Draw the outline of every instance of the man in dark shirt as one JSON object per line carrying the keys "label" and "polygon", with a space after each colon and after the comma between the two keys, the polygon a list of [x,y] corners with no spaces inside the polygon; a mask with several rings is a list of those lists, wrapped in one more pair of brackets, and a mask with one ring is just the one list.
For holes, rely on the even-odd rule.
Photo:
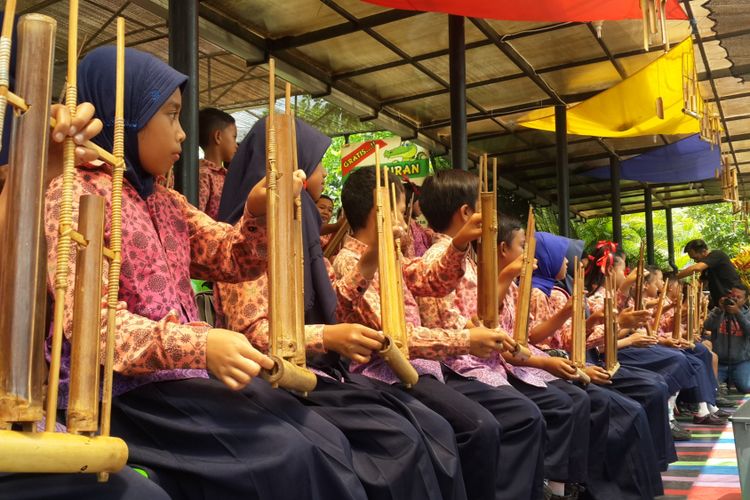
{"label": "man in dark shirt", "polygon": [[707,281],[711,296],[711,305],[718,305],[721,298],[727,295],[733,287],[741,285],[739,276],[728,255],[719,250],[710,250],[703,240],[697,239],[687,243],[684,250],[696,263],[683,269],[678,274],[679,279],[697,272],[702,272],[702,280]]}

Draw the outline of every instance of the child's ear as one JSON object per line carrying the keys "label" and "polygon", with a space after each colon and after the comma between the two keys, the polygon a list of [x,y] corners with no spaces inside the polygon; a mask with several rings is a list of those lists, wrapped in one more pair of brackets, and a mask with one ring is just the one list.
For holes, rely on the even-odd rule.
{"label": "child's ear", "polygon": [[221,140],[222,130],[218,129],[213,131],[213,140],[214,144],[219,145],[221,144]]}
{"label": "child's ear", "polygon": [[466,204],[465,204],[461,206],[460,211],[462,218],[465,221],[463,222],[468,221],[468,220],[471,216],[472,211],[470,207]]}
{"label": "child's ear", "polygon": [[505,242],[503,241],[499,243],[497,247],[498,249],[498,255],[502,257],[506,254],[507,248],[507,246]]}

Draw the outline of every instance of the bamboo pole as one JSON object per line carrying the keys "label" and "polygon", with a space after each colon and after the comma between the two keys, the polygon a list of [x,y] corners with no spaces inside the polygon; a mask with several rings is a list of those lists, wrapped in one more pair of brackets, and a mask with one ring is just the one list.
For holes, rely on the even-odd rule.
{"label": "bamboo pole", "polygon": [[571,359],[576,367],[578,372],[578,378],[583,384],[587,384],[591,382],[590,377],[583,371],[586,366],[586,337],[585,302],[585,292],[583,284],[584,280],[583,267],[577,255],[574,260],[574,282],[572,294],[573,305],[573,309],[571,321],[571,333],[572,340]]}
{"label": "bamboo pole", "polygon": [[398,247],[393,234],[390,186],[387,172],[382,171],[380,164],[380,147],[376,144],[376,187],[374,193],[376,212],[376,221],[378,237],[378,272],[381,308],[381,324],[385,340],[379,355],[383,358],[406,387],[410,388],[418,382],[418,374],[409,361],[408,334],[405,321],[402,276]]}
{"label": "bamboo pole", "polygon": [[124,467],[128,457],[128,448],[121,439],[101,436],[95,437],[61,433],[33,433],[3,430],[0,433],[0,469],[5,473],[80,473],[115,472]]}
{"label": "bamboo pole", "polygon": [[[55,280],[55,297],[52,342],[46,411],[46,432],[52,432],[55,428],[62,342],[63,336],[65,301],[68,282],[69,259],[71,254],[73,239],[71,234],[75,231],[73,227],[73,185],[75,178],[75,144],[72,137],[66,137],[64,144],[62,199],[60,206],[59,232]],[[75,116],[77,104],[77,63],[78,11],[78,0],[70,0],[69,14],[67,86],[66,91],[66,106],[71,117]]]}
{"label": "bamboo pole", "polygon": [[99,399],[100,334],[101,322],[99,312],[101,306],[102,288],[103,251],[105,201],[103,197],[95,195],[85,195],[80,198],[78,230],[89,243],[77,253],[73,318],[73,332],[70,340],[71,346],[69,396],[67,415],[67,426],[70,433],[94,432],[98,431]]}
{"label": "bamboo pole", "polygon": [[482,217],[482,231],[478,249],[477,275],[478,279],[477,315],[483,326],[490,329],[498,328],[499,322],[498,262],[497,249],[498,220],[496,206],[496,189],[497,163],[493,158],[493,188],[489,190],[486,161],[482,167],[483,185],[480,190],[479,206]]}
{"label": "bamboo pole", "polygon": [[[107,296],[107,329],[106,346],[103,372],[101,422],[101,436],[108,436],[110,432],[111,410],[116,319],[116,312],[119,294],[119,282],[121,266],[122,226],[122,190],[124,173],[126,169],[124,147],[124,102],[125,60],[125,29],[124,18],[118,16],[117,23],[116,82],[115,95],[115,116],[113,146],[113,154],[115,161],[113,165],[110,235],[110,248],[112,255],[109,265]],[[99,481],[107,481],[107,475],[103,473],[99,475]]]}
{"label": "bamboo pole", "polygon": [[619,369],[620,365],[618,359],[618,336],[619,330],[615,306],[615,301],[616,293],[612,269],[605,278],[605,303],[604,307],[605,331],[605,368],[612,378]]}
{"label": "bamboo pole", "polygon": [[338,251],[345,237],[349,233],[350,227],[349,222],[344,222],[329,241],[323,253],[324,257],[330,260]]}
{"label": "bamboo pole", "polygon": [[[295,249],[297,241],[295,231],[301,232],[301,225],[295,223],[295,216],[302,213],[295,210],[296,201],[293,192],[293,165],[296,161],[296,134],[291,113],[279,115],[275,114],[275,62],[272,58],[269,62],[269,114],[266,127],[267,189],[268,243],[274,251],[269,253],[268,272],[269,300],[269,340],[270,356],[274,363],[273,369],[261,371],[261,376],[274,386],[306,393],[314,389],[317,381],[316,375],[305,368],[304,315],[303,302],[296,297],[303,294],[302,278],[298,276],[302,271],[301,245]],[[288,293],[290,285],[294,298],[289,300]],[[287,85],[287,104],[289,100],[290,89]]]}
{"label": "bamboo pole", "polygon": [[674,323],[673,330],[673,340],[680,340],[682,337],[681,329],[682,331],[682,323],[683,301],[683,286],[680,284],[677,300],[675,307]]}
{"label": "bamboo pole", "polygon": [[0,269],[0,428],[14,422],[37,422],[43,419],[43,386],[46,375],[46,363],[44,359],[44,347],[46,335],[47,269],[47,257],[44,226],[44,201],[49,135],[47,127],[49,116],[55,43],[56,20],[38,13],[22,16],[18,23],[17,76],[16,87],[33,103],[42,103],[29,107],[26,113],[14,117],[12,141],[9,152],[9,175],[4,189],[6,218],[0,229],[0,237],[4,243],[3,264]]}
{"label": "bamboo pole", "polygon": [[661,291],[655,314],[652,328],[654,332],[658,332],[663,311],[664,302],[666,297],[669,285],[669,278],[665,282]]}
{"label": "bamboo pole", "polygon": [[516,351],[511,354],[518,359],[526,359],[531,356],[528,345],[530,302],[533,285],[532,284],[533,267],[535,258],[536,239],[535,234],[535,217],[531,206],[529,212],[526,233],[526,243],[523,256],[523,262],[521,274],[519,280],[519,289],[516,308],[516,318],[513,335],[517,345]]}

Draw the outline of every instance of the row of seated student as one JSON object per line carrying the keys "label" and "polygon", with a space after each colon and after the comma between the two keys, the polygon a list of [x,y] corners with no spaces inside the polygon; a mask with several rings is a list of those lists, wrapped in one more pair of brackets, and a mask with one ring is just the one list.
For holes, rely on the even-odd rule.
{"label": "row of seated student", "polygon": [[[332,263],[322,255],[320,204],[326,172],[320,163],[331,139],[299,119],[296,124],[299,168],[293,182],[302,199],[305,335],[308,365],[318,376],[317,388],[306,395],[275,389],[257,376],[262,368],[270,369],[267,264],[265,209],[266,120],[258,121],[234,153],[230,124],[201,138],[212,163],[231,159],[219,201],[206,201],[208,215],[159,182],[179,156],[185,135],[178,120],[186,77],[154,57],[134,49],[126,49],[126,179],[123,198],[123,266],[117,322],[112,433],[128,442],[130,462],[151,472],[151,481],[127,470],[115,476],[128,486],[120,493],[81,479],[30,475],[0,476],[0,496],[33,499],[44,481],[71,481],[51,487],[60,498],[124,498],[139,498],[378,499],[529,499],[550,498],[649,499],[664,493],[660,473],[676,460],[674,410],[677,397],[699,404],[695,424],[712,424],[724,420],[716,404],[716,381],[711,352],[699,342],[693,348],[672,342],[667,316],[654,337],[643,332],[654,310],[628,307],[635,280],[617,246],[600,242],[587,258],[587,373],[593,382],[583,386],[567,353],[571,351],[569,263],[583,252],[583,242],[538,232],[530,316],[531,357],[521,362],[508,354],[516,347],[512,337],[525,236],[520,221],[502,215],[498,235],[500,328],[477,327],[477,269],[469,248],[481,234],[476,175],[461,171],[442,171],[426,179],[419,191],[419,206],[429,226],[430,244],[421,255],[407,251],[401,268],[410,358],[420,381],[407,390],[377,352],[382,348],[373,167],[354,171],[343,186],[341,201],[350,232]],[[112,145],[115,49],[103,46],[90,52],[79,65],[79,108],[72,122],[63,106],[52,108],[59,124],[52,133],[45,210],[50,288],[55,271],[61,186],[60,141],[69,134],[80,145],[89,139],[108,150]],[[604,275],[614,269],[620,325],[620,368],[612,378],[602,367]],[[92,151],[79,145],[74,197],[74,224],[81,194],[96,193],[111,201],[111,166],[97,161]],[[217,325],[200,322],[190,282],[191,277],[214,282]],[[400,179],[393,177],[400,215],[408,204]],[[659,274],[654,268],[644,286],[649,297],[659,288]],[[61,408],[67,407],[67,354],[62,367]],[[72,308],[65,315],[65,345],[70,337]],[[222,153],[214,157],[206,141],[213,141]]]}

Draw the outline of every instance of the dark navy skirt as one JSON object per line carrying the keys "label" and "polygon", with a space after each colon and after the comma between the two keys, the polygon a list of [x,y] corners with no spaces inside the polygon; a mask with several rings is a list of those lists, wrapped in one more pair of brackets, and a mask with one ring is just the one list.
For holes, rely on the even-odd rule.
{"label": "dark navy skirt", "polygon": [[697,387],[696,371],[683,352],[677,349],[657,345],[646,348],[629,347],[619,350],[618,359],[621,365],[639,368],[658,373],[663,376],[668,385],[670,395],[685,389]]}
{"label": "dark navy skirt", "polygon": [[713,357],[711,351],[707,349],[704,345],[699,342],[695,344],[695,348],[683,351],[696,372],[697,387],[682,391],[679,399],[688,402],[704,402],[714,405],[715,401],[718,385],[713,369]]}
{"label": "dark navy skirt", "polygon": [[170,496],[154,482],[138,473],[129,467],[125,467],[117,473],[110,474],[108,482],[99,483],[95,474],[0,474],[0,499],[17,500],[99,500],[103,499],[122,500],[169,500]]}
{"label": "dark navy skirt", "polygon": [[156,472],[161,486],[174,499],[268,499],[291,500],[303,497],[313,499],[366,499],[366,493],[355,472],[350,446],[346,438],[334,425],[301,404],[290,394],[273,388],[258,378],[242,391],[235,393],[213,378],[148,383],[113,399],[112,418],[112,434],[123,438],[128,443],[131,462],[145,465]]}
{"label": "dark navy skirt", "polygon": [[[639,403],[645,410],[659,469],[666,472],[669,463],[677,461],[677,457],[669,425],[668,403],[669,393],[668,385],[660,374],[643,369],[622,365],[612,380],[611,389]],[[603,357],[594,349],[589,349],[587,353],[587,361],[603,366]]]}

